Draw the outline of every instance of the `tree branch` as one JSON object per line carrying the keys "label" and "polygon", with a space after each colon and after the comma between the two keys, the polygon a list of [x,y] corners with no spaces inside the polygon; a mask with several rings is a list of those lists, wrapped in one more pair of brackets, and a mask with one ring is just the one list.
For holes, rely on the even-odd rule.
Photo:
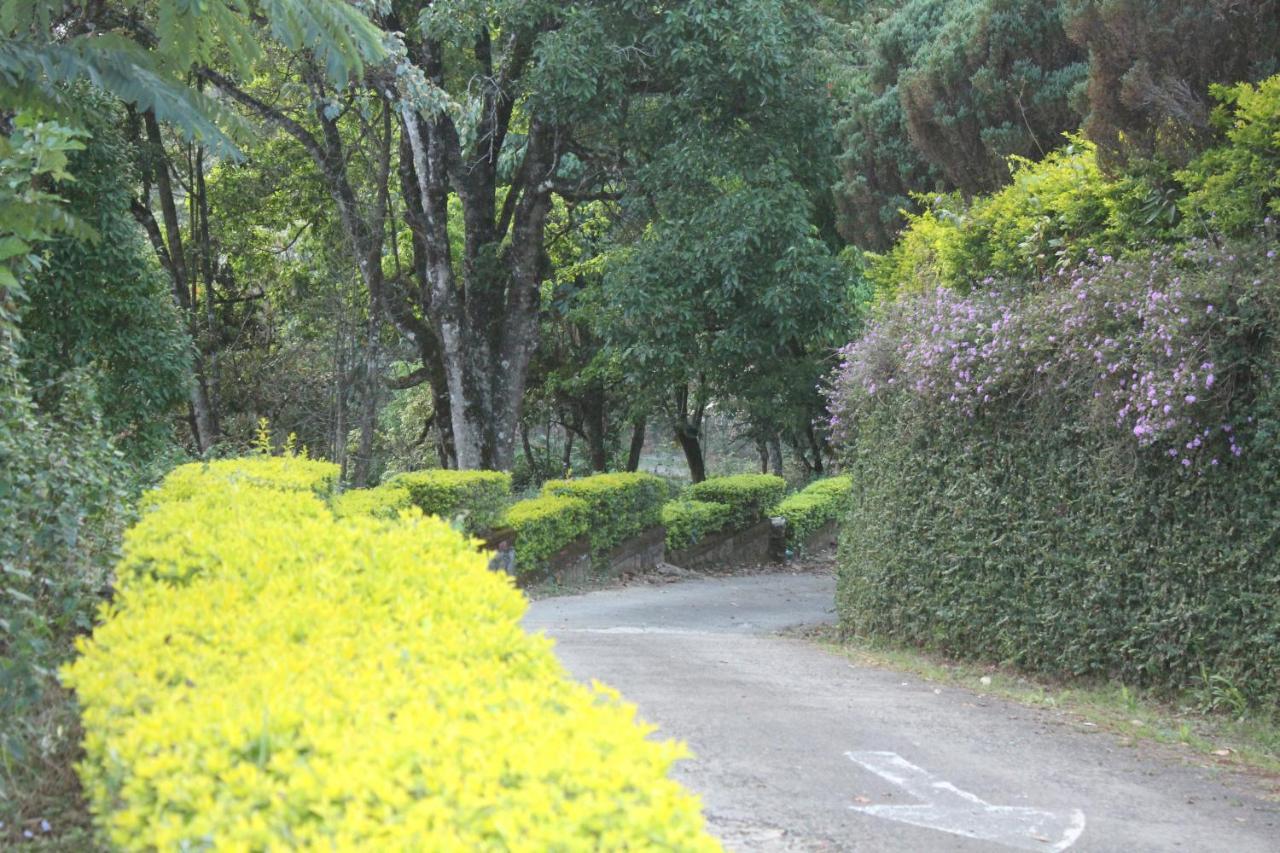
{"label": "tree branch", "polygon": [[299,142],[317,162],[324,162],[324,152],[318,140],[302,125],[279,110],[244,91],[228,78],[212,69],[200,68],[196,73],[197,77],[212,84],[236,101],[254,112],[264,120],[287,132]]}

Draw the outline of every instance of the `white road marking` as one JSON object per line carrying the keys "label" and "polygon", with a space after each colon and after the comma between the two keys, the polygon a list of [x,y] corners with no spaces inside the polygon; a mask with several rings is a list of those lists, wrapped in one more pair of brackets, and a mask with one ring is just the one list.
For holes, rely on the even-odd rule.
{"label": "white road marking", "polygon": [[1066,815],[1032,808],[994,805],[935,776],[892,752],[851,752],[845,753],[852,761],[897,786],[923,802],[917,805],[850,805],[853,810],[881,818],[999,844],[1016,849],[1059,852],[1069,848],[1079,839],[1085,828],[1085,815],[1077,809]]}

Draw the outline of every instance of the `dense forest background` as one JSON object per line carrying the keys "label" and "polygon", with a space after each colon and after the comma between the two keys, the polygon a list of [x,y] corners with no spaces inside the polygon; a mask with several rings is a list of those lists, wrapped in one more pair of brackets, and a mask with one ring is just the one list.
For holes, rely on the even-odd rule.
{"label": "dense forest background", "polygon": [[1280,4],[1271,0],[909,0],[905,3],[805,0],[651,2],[232,0],[0,0],[0,719],[1,807],[25,814],[64,776],[75,729],[51,674],[110,587],[109,567],[137,495],[177,462],[238,454],[272,439],[337,462],[353,488],[422,467],[509,469],[524,488],[568,473],[645,468],[693,480],[747,466],[804,481],[850,458],[833,441],[860,448],[838,419],[861,412],[889,437],[908,416],[877,422],[850,389],[848,345],[910,295],[943,287],[960,294],[1040,280],[1093,258],[1235,239],[1239,256],[1263,258],[1280,188],[1280,91],[1266,80],[1280,71]]}

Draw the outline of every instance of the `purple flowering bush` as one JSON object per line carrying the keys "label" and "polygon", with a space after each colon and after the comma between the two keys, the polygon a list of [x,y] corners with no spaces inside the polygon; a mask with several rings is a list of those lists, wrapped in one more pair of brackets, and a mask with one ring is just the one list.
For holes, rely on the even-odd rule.
{"label": "purple flowering bush", "polygon": [[1123,260],[1091,253],[1083,263],[1026,283],[986,281],[967,295],[944,289],[907,296],[883,306],[862,337],[845,348],[829,393],[832,429],[855,485],[852,509],[842,546],[839,603],[846,631],[881,635],[1059,674],[1092,674],[1174,689],[1229,684],[1258,703],[1280,702],[1280,564],[1275,539],[1280,526],[1280,404],[1275,372],[1280,366],[1280,261],[1270,225],[1247,244],[1203,242],[1147,250]]}
{"label": "purple flowering bush", "polygon": [[828,401],[835,440],[849,441],[860,418],[888,397],[904,395],[939,416],[969,420],[1002,417],[1032,400],[1100,433],[1109,433],[1117,446],[1158,452],[1191,475],[1242,456],[1254,419],[1240,403],[1249,400],[1268,330],[1280,319],[1280,262],[1275,249],[1240,251],[1203,242],[1176,248],[1161,248],[1128,262],[1094,254],[1087,263],[1046,276],[1034,286],[999,287],[989,278],[985,290],[963,295],[944,288],[904,297],[886,307],[862,338],[844,348]]}

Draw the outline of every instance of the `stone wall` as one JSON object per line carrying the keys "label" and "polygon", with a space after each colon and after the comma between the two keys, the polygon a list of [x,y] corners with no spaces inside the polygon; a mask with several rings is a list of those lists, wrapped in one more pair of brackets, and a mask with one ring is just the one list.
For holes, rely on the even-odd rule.
{"label": "stone wall", "polygon": [[492,552],[489,568],[504,571],[516,577],[521,585],[528,585],[549,577],[561,584],[581,583],[592,577],[614,577],[626,573],[640,573],[651,570],[664,560],[665,552],[665,529],[659,525],[648,529],[614,547],[593,562],[588,539],[584,536],[572,542],[550,558],[547,565],[533,571],[523,571],[516,564],[514,545],[516,536],[513,530],[501,530],[492,532],[484,537],[485,548]]}
{"label": "stone wall", "polygon": [[813,553],[837,545],[839,530],[839,522],[833,519],[810,535],[801,545],[802,553]]}
{"label": "stone wall", "polygon": [[764,519],[747,528],[709,535],[699,542],[687,548],[667,551],[666,562],[686,569],[714,568],[735,565],[752,565],[772,561],[770,545],[773,527],[770,519]]}

